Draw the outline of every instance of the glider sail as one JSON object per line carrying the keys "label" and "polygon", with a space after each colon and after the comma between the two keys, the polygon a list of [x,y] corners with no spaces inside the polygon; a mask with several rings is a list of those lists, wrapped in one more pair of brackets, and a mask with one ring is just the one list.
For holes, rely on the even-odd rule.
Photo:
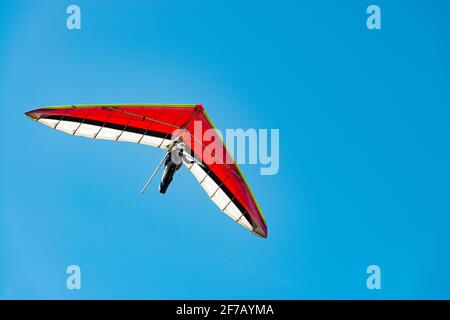
{"label": "glider sail", "polygon": [[[46,107],[27,112],[26,115],[33,120],[54,129],[62,131],[72,135],[96,139],[102,139],[138,143],[170,151],[176,142],[182,141],[186,149],[196,161],[182,162],[192,174],[211,199],[221,210],[235,221],[260,237],[267,238],[267,228],[265,220],[248,184],[217,133],[206,138],[202,135],[195,134],[195,126],[202,125],[202,131],[215,128],[204,109],[201,105],[86,105],[80,106],[74,105],[66,106]],[[211,140],[215,141],[214,148],[210,148]],[[208,157],[214,161],[204,161]]]}

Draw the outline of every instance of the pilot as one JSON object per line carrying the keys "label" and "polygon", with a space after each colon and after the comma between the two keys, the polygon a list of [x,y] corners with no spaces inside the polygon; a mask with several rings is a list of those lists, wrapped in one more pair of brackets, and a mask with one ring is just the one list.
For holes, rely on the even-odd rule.
{"label": "pilot", "polygon": [[180,168],[184,159],[187,161],[182,148],[175,150],[167,153],[164,162],[165,166],[163,174],[161,180],[159,188],[159,193],[165,194],[173,178],[174,173]]}

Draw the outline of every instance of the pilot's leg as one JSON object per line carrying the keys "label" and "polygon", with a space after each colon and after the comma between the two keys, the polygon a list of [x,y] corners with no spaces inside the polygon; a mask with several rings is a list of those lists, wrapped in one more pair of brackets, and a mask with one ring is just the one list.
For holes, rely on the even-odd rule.
{"label": "pilot's leg", "polygon": [[167,190],[167,189],[171,182],[173,178],[173,176],[176,170],[175,171],[175,166],[172,164],[170,164],[165,167],[162,178],[161,180],[159,189],[160,193],[165,194]]}

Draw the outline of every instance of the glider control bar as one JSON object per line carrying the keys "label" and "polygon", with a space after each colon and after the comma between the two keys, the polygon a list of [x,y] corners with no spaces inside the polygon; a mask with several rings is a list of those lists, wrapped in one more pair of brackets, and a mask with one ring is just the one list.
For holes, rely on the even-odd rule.
{"label": "glider control bar", "polygon": [[164,156],[158,165],[153,173],[150,177],[141,191],[141,194],[143,194],[146,190],[153,179],[163,164],[166,157],[166,155],[164,155]]}
{"label": "glider control bar", "polygon": [[[141,194],[143,194],[146,190],[153,179],[159,170],[162,166],[167,155],[165,155],[160,162],[153,173],[150,177],[141,191]],[[176,145],[178,141],[179,143],[179,137],[176,137],[171,145],[169,146],[168,150],[169,154]],[[185,129],[189,126],[189,124],[192,122],[199,111],[197,109],[189,120],[185,126],[182,128]]]}

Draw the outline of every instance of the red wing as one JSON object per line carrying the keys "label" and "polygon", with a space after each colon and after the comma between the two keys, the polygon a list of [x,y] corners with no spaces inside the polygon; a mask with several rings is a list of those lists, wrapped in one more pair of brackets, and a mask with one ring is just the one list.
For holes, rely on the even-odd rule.
{"label": "red wing", "polygon": [[[204,110],[197,114],[194,121],[186,128],[189,133],[182,135],[183,139],[190,148],[197,159],[201,160],[201,166],[197,163],[184,163],[195,177],[214,203],[225,213],[238,223],[259,236],[263,237],[267,237],[267,227],[263,216],[245,179],[229,153],[224,143],[215,130],[215,128]],[[210,134],[204,135],[207,129]],[[202,130],[197,130],[201,126]]]}
{"label": "red wing", "polygon": [[[172,144],[174,136],[180,135],[199,163],[185,163],[185,164],[212,200],[220,209],[234,220],[259,236],[267,237],[267,227],[264,219],[251,191],[239,169],[228,152],[224,143],[214,131],[208,136],[202,135],[205,131],[214,127],[201,105],[88,105],[86,106],[73,106],[51,107],[38,109],[25,113],[31,119],[57,130],[63,131],[69,134],[96,139],[103,139],[138,143],[166,149]],[[202,126],[202,132],[196,132],[195,127]],[[184,133],[177,129],[185,129]]]}
{"label": "red wing", "polygon": [[46,125],[52,128],[74,135],[97,139],[102,139],[140,143],[162,148],[165,149],[171,142],[171,136],[173,131],[184,126],[197,110],[195,105],[166,106],[148,105],[138,105],[116,106],[102,105],[104,106],[73,106],[53,107],[37,109],[26,113],[29,117],[38,122]]}

